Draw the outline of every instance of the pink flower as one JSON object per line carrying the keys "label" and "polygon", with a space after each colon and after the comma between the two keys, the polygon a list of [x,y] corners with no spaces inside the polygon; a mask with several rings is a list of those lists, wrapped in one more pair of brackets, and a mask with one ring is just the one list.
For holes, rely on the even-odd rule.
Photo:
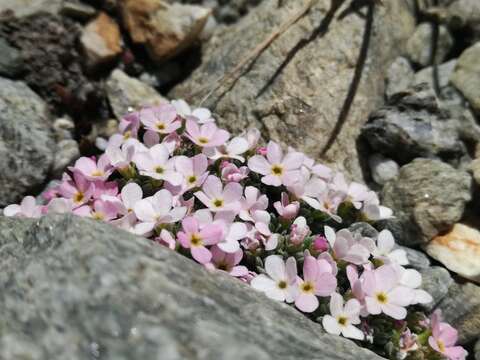
{"label": "pink flower", "polygon": [[382,260],[386,263],[395,263],[401,265],[408,265],[409,262],[407,258],[406,253],[403,249],[397,249],[393,250],[395,245],[395,241],[391,232],[385,229],[378,234],[376,247],[372,253],[374,257]]}
{"label": "pink flower", "polygon": [[400,358],[403,359],[407,357],[408,356],[408,352],[414,351],[418,349],[417,339],[417,335],[412,333],[410,329],[408,327],[401,335],[399,344],[400,346]]}
{"label": "pink flower", "polygon": [[137,183],[132,182],[127,184],[122,188],[120,197],[121,199],[119,209],[119,213],[125,215],[133,212],[136,204],[143,198],[143,193],[142,189]]}
{"label": "pink flower", "polygon": [[269,225],[270,225],[271,218],[270,214],[266,211],[260,210],[256,210],[251,213],[252,217],[253,226],[249,224],[250,228],[248,236],[253,240],[263,244],[266,251],[274,250],[277,248],[279,235],[271,232]]}
{"label": "pink flower", "polygon": [[140,113],[140,118],[146,129],[157,132],[163,134],[169,134],[175,131],[181,127],[181,122],[178,120],[176,120],[177,114],[175,107],[171,105],[167,104],[162,105],[143,109]]}
{"label": "pink flower", "polygon": [[200,187],[208,176],[208,160],[204,154],[198,154],[191,158],[184,156],[177,156],[175,159],[175,168],[177,172],[183,175],[185,189],[188,190],[196,187]]}
{"label": "pink flower", "polygon": [[291,226],[290,231],[290,242],[295,245],[299,245],[302,244],[305,239],[311,232],[309,227],[308,227],[306,219],[303,217],[298,217],[293,223]]}
{"label": "pink flower", "polygon": [[273,205],[277,212],[280,216],[281,217],[287,220],[291,220],[294,219],[297,215],[299,211],[300,206],[299,202],[295,201],[291,202],[289,200],[288,194],[284,192],[282,192],[281,197],[281,201],[276,201]]}
{"label": "pink flower", "polygon": [[62,214],[71,213],[73,209],[73,203],[71,199],[59,198],[53,198],[48,204],[46,208],[46,213],[55,213]]}
{"label": "pink flower", "polygon": [[323,252],[328,250],[328,244],[327,240],[324,236],[318,235],[314,238],[313,243],[313,248],[314,250],[319,252]]}
{"label": "pink flower", "polygon": [[384,265],[372,271],[368,271],[364,273],[364,282],[362,286],[365,296],[366,307],[369,313],[375,315],[383,313],[395,319],[400,320],[406,318],[407,312],[404,307],[410,305],[412,298],[412,291],[408,288],[404,286],[400,286],[398,282],[398,276],[392,266]]}
{"label": "pink flower", "polygon": [[256,155],[250,158],[248,162],[248,167],[253,171],[262,175],[264,175],[261,180],[265,185],[278,186],[283,185],[288,186],[293,184],[299,180],[300,174],[299,170],[303,162],[304,154],[297,152],[289,152],[284,156],[281,147],[276,143],[272,141],[268,142],[266,158],[260,155]]}
{"label": "pink flower", "polygon": [[342,334],[345,337],[360,340],[364,340],[364,334],[361,330],[354,326],[360,324],[360,320],[359,316],[360,312],[360,303],[355,299],[348,300],[344,307],[343,297],[337,293],[332,293],[330,300],[330,311],[331,315],[325,315],[322,320],[323,326],[328,333],[338,335]]}
{"label": "pink flower", "polygon": [[227,131],[222,129],[218,129],[214,123],[207,123],[201,126],[198,125],[196,121],[187,118],[186,125],[186,137],[190,139],[192,142],[201,147],[207,148],[210,147],[214,147],[222,145],[227,141],[230,135]]}
{"label": "pink flower", "polygon": [[241,205],[240,200],[242,196],[242,186],[237,183],[227,183],[224,188],[220,180],[217,176],[209,175],[202,186],[202,191],[195,192],[195,196],[206,206],[212,211],[216,212],[221,211],[231,211],[237,214],[240,210]]}
{"label": "pink flower", "polygon": [[255,289],[264,292],[266,296],[274,300],[283,301],[290,303],[295,300],[294,296],[297,277],[297,271],[296,262],[293,257],[289,257],[286,262],[278,255],[270,255],[265,260],[265,268],[266,274],[260,274],[251,280],[251,286]]}
{"label": "pink flower", "polygon": [[162,229],[159,236],[155,239],[156,242],[169,248],[174,251],[176,247],[176,241],[172,234],[168,231],[164,229]]}
{"label": "pink flower", "polygon": [[169,158],[170,155],[168,150],[164,144],[158,144],[146,151],[135,155],[134,161],[138,169],[140,170],[140,174],[146,176],[159,180],[163,180],[167,181],[173,185],[176,186],[181,184],[183,179],[182,175],[175,171],[174,168],[175,160]]}
{"label": "pink flower", "polygon": [[213,245],[210,250],[212,255],[211,262],[205,266],[208,268],[214,268],[219,270],[224,271],[235,277],[242,277],[247,276],[249,272],[247,267],[242,265],[238,265],[243,257],[243,251],[239,249],[239,250],[233,253],[227,253],[223,251],[216,245]]}
{"label": "pink flower", "polygon": [[209,159],[213,160],[217,160],[222,158],[231,159],[235,159],[243,162],[246,160],[241,155],[247,151],[249,146],[247,140],[242,137],[235,137],[225,144],[215,147],[209,147],[204,150],[204,154],[208,156]]}
{"label": "pink flower", "polygon": [[94,219],[108,222],[116,218],[118,214],[116,205],[113,202],[101,200],[97,200],[93,203],[93,207],[86,205],[80,207],[74,210],[73,213],[80,216],[86,217],[90,217]]}
{"label": "pink flower", "polygon": [[186,207],[174,207],[174,200],[170,192],[166,189],[162,189],[152,196],[139,201],[134,205],[134,212],[140,222],[135,227],[135,233],[142,235],[149,234],[158,224],[165,224],[174,223],[182,219],[186,213]]}
{"label": "pink flower", "polygon": [[295,306],[303,312],[309,313],[315,311],[319,305],[319,302],[316,296],[330,296],[335,291],[337,284],[337,279],[332,273],[332,268],[328,262],[324,260],[318,260],[311,256],[306,252],[304,259],[303,274],[304,279],[298,278],[298,293],[295,300]]}
{"label": "pink flower", "polygon": [[14,204],[6,206],[3,210],[4,216],[8,217],[12,217],[16,216],[16,217],[39,218],[42,214],[40,206],[36,205],[36,199],[32,196],[25,196],[21,202],[20,205]]}
{"label": "pink flower", "polygon": [[112,145],[107,146],[105,152],[109,159],[112,166],[117,169],[123,169],[128,168],[132,160],[135,153],[135,145],[131,143],[126,143],[119,147]]}
{"label": "pink flower", "polygon": [[325,226],[324,228],[325,234],[336,259],[343,260],[358,265],[367,263],[371,252],[375,246],[372,239],[362,237],[356,237],[347,229],[342,229],[336,233],[332,228]]}
{"label": "pink flower", "polygon": [[106,181],[107,179],[113,171],[113,169],[110,164],[110,160],[106,154],[103,154],[98,160],[98,162],[91,158],[86,157],[82,157],[78,159],[75,163],[74,167],[69,167],[69,170],[75,173],[79,173],[83,175],[87,180],[92,181]]}
{"label": "pink flower", "polygon": [[221,168],[221,177],[224,182],[239,182],[248,177],[249,171],[248,167],[244,166],[238,167],[234,164],[233,163],[223,162]]}
{"label": "pink flower", "polygon": [[205,246],[217,244],[220,240],[222,235],[222,228],[215,224],[204,225],[200,230],[198,221],[193,217],[188,217],[182,220],[182,227],[183,231],[178,232],[177,236],[182,247],[190,249],[192,257],[198,262],[202,264],[209,263],[212,258],[212,254]]}
{"label": "pink flower", "polygon": [[411,289],[412,295],[410,305],[419,304],[427,304],[433,301],[433,297],[424,290],[418,288],[422,285],[422,278],[421,274],[417,271],[413,269],[406,269],[396,263],[392,263],[391,265],[397,273],[397,276],[399,280],[399,284],[408,288]]}
{"label": "pink flower", "polygon": [[249,150],[254,150],[257,146],[260,139],[261,135],[259,130],[255,128],[251,128],[253,129],[249,129],[244,135],[249,145]]}
{"label": "pink flower", "polygon": [[94,196],[95,187],[93,183],[86,180],[82,174],[78,172],[72,173],[73,179],[65,173],[61,184],[57,188],[58,194],[63,197],[67,199],[71,199],[74,207],[80,206],[88,202]]}
{"label": "pink flower", "polygon": [[174,100],[170,102],[175,108],[178,114],[184,118],[191,117],[195,117],[197,122],[200,124],[203,124],[209,122],[215,122],[209,109],[203,108],[197,108],[193,110],[190,107],[184,100]]}
{"label": "pink flower", "polygon": [[241,210],[239,216],[242,220],[254,222],[254,220],[251,214],[258,210],[266,210],[268,206],[268,197],[260,192],[260,190],[252,186],[247,186],[244,191],[246,196],[241,200]]}
{"label": "pink flower", "polygon": [[457,340],[458,336],[457,330],[448,324],[441,321],[441,310],[435,310],[431,317],[432,336],[429,337],[428,342],[431,347],[436,351],[442,354],[450,360],[460,360],[465,359],[468,354],[462,346],[454,346]]}

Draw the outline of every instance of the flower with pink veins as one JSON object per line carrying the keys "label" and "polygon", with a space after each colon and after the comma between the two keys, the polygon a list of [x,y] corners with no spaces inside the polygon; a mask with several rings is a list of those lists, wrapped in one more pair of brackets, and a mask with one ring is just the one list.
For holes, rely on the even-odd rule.
{"label": "flower with pink veins", "polygon": [[71,199],[74,207],[80,206],[88,202],[92,197],[94,195],[95,187],[93,183],[85,179],[85,177],[80,173],[74,172],[71,177],[66,174],[63,175],[62,183],[57,187],[58,194],[62,197],[67,199]]}
{"label": "flower with pink veins", "polygon": [[198,262],[202,264],[206,264],[210,262],[212,258],[212,255],[210,251],[206,246],[217,244],[220,240],[223,232],[221,227],[216,224],[211,224],[205,225],[200,229],[199,223],[195,217],[188,217],[182,220],[182,231],[179,231],[177,235],[179,241],[182,247],[190,249],[192,257]]}
{"label": "flower with pink veins", "polygon": [[219,128],[213,123],[207,123],[203,125],[200,125],[195,121],[189,118],[186,122],[186,129],[185,136],[189,139],[195,144],[203,148],[214,147],[222,145],[229,139],[230,135],[228,131]]}
{"label": "flower with pink veins", "polygon": [[93,199],[101,199],[106,196],[113,197],[117,196],[118,194],[118,185],[116,181],[111,181],[105,182],[101,181],[97,181],[95,182],[94,183],[95,187],[94,185]]}
{"label": "flower with pink veins", "polygon": [[109,159],[112,166],[116,169],[122,170],[128,168],[134,156],[136,147],[132,142],[127,142],[120,147],[113,145],[108,145],[105,152]]}
{"label": "flower with pink veins", "polygon": [[87,180],[92,181],[106,181],[110,175],[114,171],[110,164],[110,160],[106,154],[101,155],[97,162],[93,158],[83,157],[79,158],[75,163],[73,167],[67,168],[74,173],[79,173],[84,176]]}
{"label": "flower with pink veins", "polygon": [[233,253],[229,253],[222,251],[216,244],[209,249],[212,255],[211,262],[205,265],[208,269],[216,269],[227,272],[232,276],[237,277],[242,277],[247,276],[249,272],[247,267],[242,265],[238,265],[243,257],[243,251],[240,249]]}
{"label": "flower with pink veins", "polygon": [[22,199],[21,204],[13,204],[6,206],[3,210],[3,215],[7,217],[20,217],[35,218],[39,218],[42,214],[41,206],[36,205],[36,199],[32,196],[27,196]]}
{"label": "flower with pink veins", "polygon": [[241,222],[234,222],[235,214],[230,212],[219,212],[215,214],[214,223],[219,224],[222,228],[223,232],[222,239],[217,245],[222,251],[229,253],[233,253],[240,250],[240,246],[239,241],[243,240],[247,235],[247,227],[245,223]]}
{"label": "flower with pink veins", "polygon": [[343,197],[340,193],[330,190],[322,191],[317,198],[319,204],[319,208],[317,209],[329,215],[335,222],[341,223],[342,221],[341,217],[336,214],[339,206],[343,202]]}
{"label": "flower with pink veins", "polygon": [[367,271],[363,274],[364,278],[362,288],[365,293],[365,298],[366,308],[369,313],[375,315],[383,313],[397,320],[405,319],[407,312],[405,307],[411,304],[413,294],[411,289],[399,284],[397,274],[393,267],[389,265],[384,265],[372,271]]}
{"label": "flower with pink veins", "polygon": [[347,183],[343,174],[337,173],[333,178],[331,185],[331,188],[335,191],[342,194],[344,196],[344,200],[353,204],[356,209],[360,209],[362,206],[364,201],[369,198],[369,189],[364,185],[359,183],[353,182],[349,184]]}
{"label": "flower with pink veins", "polygon": [[134,161],[137,167],[140,171],[140,175],[147,176],[157,180],[163,180],[168,182],[175,186],[181,185],[183,178],[181,174],[175,171],[174,167],[175,163],[175,159],[171,158],[168,150],[164,144],[158,144],[149,149],[147,152],[136,154]]}
{"label": "flower with pink veins", "polygon": [[186,213],[186,207],[174,207],[174,198],[168,190],[162,189],[152,196],[139,201],[134,205],[134,212],[139,221],[139,222],[135,227],[135,233],[141,235],[149,234],[157,225],[174,223],[182,219]]}
{"label": "flower with pink veins", "polygon": [[185,101],[180,99],[181,100],[172,100],[171,103],[175,108],[178,114],[184,118],[191,117],[195,117],[197,122],[200,124],[211,122],[216,122],[212,116],[211,111],[206,108],[197,108],[193,110],[191,108]]}
{"label": "flower with pink veins", "polygon": [[235,137],[225,144],[215,147],[211,147],[205,148],[203,152],[208,158],[212,160],[225,159],[235,159],[243,162],[246,160],[241,155],[247,151],[249,147],[248,141],[242,137]]}
{"label": "flower with pink veins", "polygon": [[343,335],[344,337],[359,340],[364,340],[364,334],[361,330],[354,326],[360,324],[360,303],[355,299],[348,300],[344,306],[344,298],[339,293],[332,293],[330,300],[330,315],[325,315],[322,320],[322,324],[327,333],[338,335]]}
{"label": "flower with pink veins", "polygon": [[95,200],[92,207],[88,206],[89,205],[84,205],[74,210],[73,209],[73,213],[80,216],[94,218],[92,219],[108,222],[116,218],[118,214],[117,210],[117,206],[113,202],[101,200]]}
{"label": "flower with pink veins", "polygon": [[389,230],[385,229],[378,234],[376,247],[372,253],[374,257],[381,260],[385,263],[395,263],[401,265],[408,265],[409,263],[405,250],[401,249],[395,249],[394,251],[395,242],[394,238],[392,234]]}
{"label": "flower with pink veins", "polygon": [[262,175],[263,176],[261,180],[264,184],[274,186],[279,186],[283,185],[287,186],[291,185],[300,180],[300,167],[302,166],[304,155],[299,152],[289,152],[284,156],[281,147],[277,143],[270,141],[267,146],[266,158],[260,155],[256,155],[250,158],[248,162],[248,167],[253,171]]}
{"label": "flower with pink veins", "polygon": [[242,220],[247,221],[254,222],[252,215],[252,213],[258,210],[266,210],[268,206],[268,197],[260,192],[260,190],[253,186],[246,186],[244,192],[244,198],[241,199],[241,210],[239,216]]}
{"label": "flower with pink veins", "polygon": [[186,156],[177,156],[175,159],[175,168],[177,172],[183,175],[184,181],[185,190],[189,190],[196,187],[200,187],[204,182],[208,175],[208,160],[205,155],[199,154],[190,158]]}
{"label": "flower with pink veins", "polygon": [[274,203],[273,205],[280,217],[287,220],[290,220],[294,219],[297,215],[299,211],[300,207],[300,205],[298,201],[294,201],[290,202],[288,194],[284,192],[282,192],[281,196],[281,200]]}
{"label": "flower with pink veins", "polygon": [[295,302],[296,307],[303,312],[309,313],[315,311],[319,305],[318,296],[326,297],[331,295],[335,290],[337,286],[337,279],[332,273],[332,268],[328,262],[324,260],[317,260],[312,256],[305,252],[303,270],[303,279],[298,276],[297,287],[297,292]]}
{"label": "flower with pink veins", "polygon": [[265,270],[266,274],[261,274],[252,279],[250,284],[255,289],[264,292],[267,297],[279,301],[285,301],[291,304],[295,299],[295,291],[297,279],[297,268],[295,258],[290,257],[285,261],[278,255],[270,255],[265,260]]}
{"label": "flower with pink veins", "polygon": [[339,260],[343,260],[354,264],[359,265],[367,263],[371,253],[375,246],[373,241],[369,238],[363,237],[356,235],[355,236],[347,229],[342,229],[337,232],[330,227],[326,226],[324,228],[325,235],[333,252],[334,257]]}
{"label": "flower with pink veins", "polygon": [[203,184],[202,191],[197,191],[194,195],[206,206],[213,212],[224,211],[230,211],[236,214],[240,211],[241,205],[240,201],[242,196],[242,191],[243,189],[241,185],[237,183],[227,183],[224,188],[221,181],[217,176],[209,175]]}
{"label": "flower with pink veins", "polygon": [[266,211],[262,210],[257,210],[252,212],[252,219],[254,224],[249,232],[249,236],[255,238],[264,244],[265,250],[269,251],[276,249],[278,245],[279,235],[271,232],[269,225],[270,225],[271,218],[270,214]]}
{"label": "flower with pink veins", "polygon": [[175,107],[169,104],[163,104],[158,106],[146,108],[140,111],[140,119],[143,124],[147,130],[155,131],[161,134],[169,134],[175,131],[181,127],[181,121],[177,119],[177,113]]}
{"label": "flower with pink veins", "polygon": [[296,218],[290,228],[290,236],[289,238],[291,243],[295,245],[299,245],[303,243],[305,239],[311,232],[306,220],[304,217],[300,216],[300,217]]}
{"label": "flower with pink veins", "polygon": [[441,310],[437,310],[432,313],[431,320],[432,335],[428,338],[428,342],[432,349],[442,354],[450,360],[464,360],[468,354],[462,346],[454,346],[458,337],[458,331],[448,324],[441,321]]}
{"label": "flower with pink veins", "polygon": [[235,164],[225,161],[220,165],[221,171],[221,177],[224,182],[239,182],[247,178],[250,171],[246,166],[237,167]]}

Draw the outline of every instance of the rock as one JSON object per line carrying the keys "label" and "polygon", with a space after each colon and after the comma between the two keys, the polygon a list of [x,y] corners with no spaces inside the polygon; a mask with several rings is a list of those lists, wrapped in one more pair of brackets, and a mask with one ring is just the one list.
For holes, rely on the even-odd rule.
{"label": "rock", "polygon": [[362,128],[362,136],[369,144],[372,149],[396,161],[401,164],[405,164],[418,157],[439,157],[456,164],[460,158],[468,152],[460,136],[462,132],[461,128],[465,127],[464,120],[456,118],[449,118],[449,114],[440,108],[432,89],[425,84],[421,84],[392,97],[387,105],[372,113],[367,124]]}
{"label": "rock", "polygon": [[382,185],[398,176],[399,170],[399,166],[396,162],[392,160],[387,158],[380,154],[373,154],[369,159],[369,163],[371,174],[373,179],[377,184]]}
{"label": "rock", "polygon": [[480,57],[480,42],[479,42],[464,51],[458,59],[454,72],[450,80],[455,87],[466,97],[472,107],[476,112],[480,113],[480,88],[477,86],[480,81],[480,63],[478,60]]}
{"label": "rock", "polygon": [[43,13],[58,14],[62,7],[63,0],[0,0],[0,13],[7,11],[12,11],[16,17],[21,18],[28,17],[39,13]]}
{"label": "rock", "polygon": [[145,45],[148,52],[151,58],[156,61],[163,61],[176,55],[185,49],[191,46],[194,41],[199,37],[211,13],[210,9],[194,5],[186,5],[175,3],[169,4],[162,0],[124,0],[120,5],[124,23],[132,39],[135,43]]}
{"label": "rock", "polygon": [[480,333],[480,287],[471,283],[467,283],[463,285],[453,284],[450,288],[448,293],[438,306],[442,311],[444,319],[458,330],[459,334],[459,343],[462,345],[477,339]]}
{"label": "rock", "polygon": [[478,186],[479,184],[480,186],[480,158],[476,158],[478,159],[473,160],[471,164],[471,171],[472,169],[474,179]]}
{"label": "rock", "polygon": [[349,230],[354,233],[357,233],[363,236],[372,238],[373,239],[377,237],[378,236],[378,232],[373,226],[366,222],[357,222],[350,225]]}
{"label": "rock", "polygon": [[0,75],[8,77],[15,77],[20,74],[23,70],[24,65],[20,53],[16,48],[12,47],[2,38],[0,38],[0,54],[3,54],[0,58]]}
{"label": "rock", "polygon": [[72,360],[94,358],[131,360],[138,359],[186,360],[306,359],[320,358],[336,360],[380,360],[380,357],[339,336],[325,334],[320,326],[287,305],[272,301],[240,281],[220,272],[213,273],[175,252],[106,224],[73,216],[50,215],[36,221],[0,217],[0,244],[11,251],[0,251],[0,285],[3,290],[0,294],[0,306],[4,311],[0,321],[0,359],[68,359]]}
{"label": "rock", "polygon": [[43,100],[22,82],[17,82],[0,78],[0,168],[4,170],[0,172],[0,206],[2,207],[20,200],[23,195],[42,185],[45,180],[53,161],[54,143],[49,121],[47,107]]}
{"label": "rock", "polygon": [[436,63],[442,63],[452,48],[454,41],[448,29],[442,25],[439,26],[436,52],[435,59],[432,60],[432,53],[435,39],[433,25],[429,23],[420,23],[417,27],[413,35],[408,41],[406,49],[408,58],[414,63],[418,64],[423,67]]}
{"label": "rock", "polygon": [[387,98],[390,98],[394,94],[404,90],[408,88],[412,83],[414,76],[414,71],[408,59],[404,57],[398,57],[392,64],[389,68],[387,72],[386,83],[386,88],[385,93]]}
{"label": "rock", "polygon": [[431,264],[429,258],[422,252],[411,248],[398,245],[396,245],[395,248],[399,248],[404,250],[406,252],[408,261],[409,261],[409,266],[415,269],[420,270],[428,269],[429,268]]}
{"label": "rock", "polygon": [[130,77],[120,70],[116,68],[112,73],[106,83],[106,90],[109,102],[116,117],[120,119],[123,116],[128,112],[129,108],[139,108],[143,106],[156,105],[166,102],[167,100],[163,97],[153,88],[137,79]]}
{"label": "rock", "polygon": [[472,36],[476,40],[480,40],[480,3],[476,0],[457,0],[450,5],[447,9],[448,19],[452,27],[459,27],[468,29]]}
{"label": "rock", "polygon": [[[428,83],[433,90],[438,84],[439,90],[443,89],[449,85],[449,81],[452,74],[455,68],[457,62],[456,58],[445,63],[433,66],[426,67],[415,73],[412,83],[414,85],[418,85],[424,83]],[[437,80],[435,81],[435,76]]]}
{"label": "rock", "polygon": [[474,350],[475,360],[480,360],[480,339],[476,342]]}
{"label": "rock", "polygon": [[430,256],[443,264],[450,270],[466,278],[476,281],[480,281],[480,232],[476,229],[463,224],[457,223],[449,233],[445,235],[435,237],[426,247],[426,251]]}
{"label": "rock", "polygon": [[466,203],[471,200],[471,178],[468,173],[456,169],[438,160],[419,158],[401,168],[398,177],[385,185],[382,192],[383,204],[393,209],[395,218],[388,220],[388,226],[394,233],[396,240],[402,245],[425,244],[440,233],[447,231],[462,218]]}
{"label": "rock", "polygon": [[67,16],[83,21],[88,20],[93,17],[94,17],[97,11],[94,7],[84,3],[65,0],[62,5],[61,11],[60,11],[62,15]]}
{"label": "rock", "polygon": [[444,267],[434,266],[433,267],[427,268],[420,271],[422,278],[422,283],[421,288],[426,291],[432,296],[433,300],[431,303],[422,305],[429,311],[432,311],[448,293],[450,287],[454,282],[448,271]]}
{"label": "rock", "polygon": [[73,133],[75,129],[75,125],[73,121],[73,120],[68,117],[62,117],[64,118],[59,118],[54,121],[53,123],[53,127],[56,141],[59,142],[63,140],[69,139],[73,139]]}
{"label": "rock", "polygon": [[[357,180],[363,178],[355,144],[361,127],[369,114],[383,100],[385,75],[389,65],[402,49],[403,45],[413,30],[413,18],[404,2],[386,2],[386,6],[376,8],[372,32],[364,65],[360,55],[366,24],[365,18],[349,16],[347,21],[337,21],[336,16],[347,12],[348,3],[344,1],[339,9],[331,8],[331,0],[320,0],[314,2],[310,11],[268,46],[253,63],[242,71],[238,80],[213,92],[203,104],[214,111],[219,124],[236,134],[252,127],[261,128],[264,139],[272,139],[306,152],[310,156],[331,164]],[[281,6],[274,0],[265,0],[240,21],[227,29],[220,27],[205,48],[202,65],[183,83],[173,89],[169,95],[173,98],[186,98],[193,104],[198,104],[216,84],[217,79],[230,71],[257,46],[304,6],[304,1],[283,1]],[[353,80],[356,66],[362,75],[358,84]],[[354,101],[346,101],[348,91],[356,90]]]}
{"label": "rock", "polygon": [[78,144],[75,140],[66,139],[59,142],[57,144],[54,161],[52,169],[52,173],[53,177],[60,178],[62,174],[68,166],[72,164],[72,163],[81,156]]}
{"label": "rock", "polygon": [[110,63],[116,59],[122,52],[122,41],[119,27],[115,20],[109,17],[106,13],[102,12],[84,28],[80,40],[80,42],[86,55],[87,66],[91,68]]}

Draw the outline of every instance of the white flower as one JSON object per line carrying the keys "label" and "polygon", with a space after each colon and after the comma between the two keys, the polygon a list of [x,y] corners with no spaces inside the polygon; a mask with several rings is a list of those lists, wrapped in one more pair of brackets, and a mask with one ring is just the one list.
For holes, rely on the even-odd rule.
{"label": "white flower", "polygon": [[359,317],[361,305],[356,299],[351,299],[344,305],[343,297],[337,293],[332,293],[330,300],[330,311],[331,315],[325,315],[322,320],[323,326],[328,333],[338,335],[342,334],[345,337],[360,340],[364,340],[364,334],[361,330],[354,326],[360,323],[360,319]]}

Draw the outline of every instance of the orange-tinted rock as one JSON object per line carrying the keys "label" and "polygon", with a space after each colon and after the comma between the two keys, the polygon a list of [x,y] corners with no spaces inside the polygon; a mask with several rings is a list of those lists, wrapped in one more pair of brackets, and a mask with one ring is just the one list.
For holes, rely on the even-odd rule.
{"label": "orange-tinted rock", "polygon": [[474,228],[461,224],[456,224],[450,232],[443,236],[436,236],[426,247],[426,251],[430,256],[444,264],[450,270],[462,276],[473,280],[480,281],[480,231]]}
{"label": "orange-tinted rock", "polygon": [[93,20],[87,25],[83,31],[81,38],[81,43],[87,57],[87,62],[88,66],[93,67],[110,62],[116,59],[122,51],[122,42],[120,30],[118,24],[110,17],[106,14],[102,12]]}
{"label": "orange-tinted rock", "polygon": [[200,6],[193,5],[173,4],[169,4],[161,0],[123,0],[121,3],[121,10],[124,23],[133,41],[138,44],[144,44],[151,58],[156,61],[163,61],[177,54],[191,45],[194,41],[198,39],[209,17],[211,10]]}

